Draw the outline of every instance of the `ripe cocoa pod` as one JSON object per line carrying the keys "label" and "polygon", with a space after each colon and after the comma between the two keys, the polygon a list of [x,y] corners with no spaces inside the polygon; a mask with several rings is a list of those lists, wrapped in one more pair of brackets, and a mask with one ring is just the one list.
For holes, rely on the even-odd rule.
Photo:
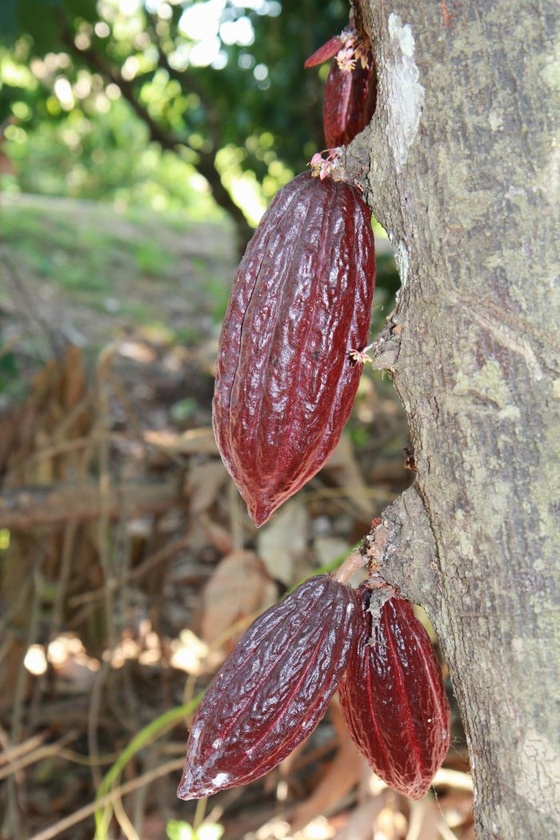
{"label": "ripe cocoa pod", "polygon": [[326,145],[330,148],[347,145],[363,130],[370,121],[375,109],[376,97],[373,68],[373,61],[371,57],[363,64],[358,59],[353,67],[342,67],[336,57],[332,60],[325,85],[323,107],[323,123]]}
{"label": "ripe cocoa pod", "polygon": [[306,61],[304,66],[308,68],[332,59],[324,90],[323,123],[326,144],[329,149],[349,144],[361,132],[370,121],[375,110],[376,100],[376,78],[373,54],[361,23],[357,22],[357,28],[350,23],[339,36],[335,36],[311,55]]}
{"label": "ripe cocoa pod", "polygon": [[247,503],[251,518],[260,525],[322,467],[337,444],[352,408],[362,369],[347,356],[351,349],[362,349],[367,342],[375,277],[375,254],[370,211],[355,188],[344,182],[302,173],[281,189],[271,204],[249,244],[237,272],[221,333],[213,407],[213,428],[222,459]]}
{"label": "ripe cocoa pod", "polygon": [[185,768],[178,791],[179,798],[187,800],[205,796],[258,779],[282,761],[316,726],[324,714],[352,649],[358,604],[355,592],[325,574],[307,581],[292,593],[257,619],[242,638],[208,688],[194,718],[188,739]]}
{"label": "ripe cocoa pod", "polygon": [[450,713],[440,668],[428,635],[414,613],[411,603],[400,598],[392,598],[383,605],[378,622],[367,610],[367,598],[362,600],[362,630],[352,651],[347,669],[339,685],[339,692],[343,716],[355,743],[377,775],[391,787],[415,800],[424,796],[446,755],[449,744]]}

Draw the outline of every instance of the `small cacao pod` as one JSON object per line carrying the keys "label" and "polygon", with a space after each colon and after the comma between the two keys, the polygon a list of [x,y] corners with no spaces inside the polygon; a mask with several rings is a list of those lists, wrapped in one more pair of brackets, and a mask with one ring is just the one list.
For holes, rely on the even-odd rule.
{"label": "small cacao pod", "polygon": [[440,668],[427,632],[414,614],[411,602],[396,597],[389,599],[381,608],[379,620],[373,619],[368,609],[368,596],[362,597],[362,630],[351,653],[347,669],[339,685],[340,702],[344,718],[354,741],[374,771],[387,785],[413,799],[419,799],[424,796],[444,759],[449,745],[450,713]]}
{"label": "small cacao pod", "polygon": [[247,248],[236,275],[221,333],[213,405],[213,428],[222,459],[248,505],[250,515],[258,526],[264,523],[280,505],[318,472],[337,444],[352,407],[361,371],[348,355],[352,349],[362,349],[367,342],[375,277],[375,254],[370,211],[355,188],[344,182],[303,172],[281,189],[270,205]]}
{"label": "small cacao pod", "polygon": [[304,64],[306,68],[314,66],[332,58],[324,90],[323,123],[326,144],[330,149],[348,144],[361,132],[370,121],[375,110],[376,100],[376,78],[373,54],[362,26],[358,30],[350,23],[341,34],[332,38],[309,57]]}
{"label": "small cacao pod", "polygon": [[349,144],[369,123],[374,112],[376,100],[373,67],[373,60],[370,53],[363,65],[359,59],[350,67],[340,64],[337,56],[332,60],[325,85],[323,107],[323,123],[326,146],[331,148]]}
{"label": "small cacao pod", "polygon": [[261,777],[279,763],[305,738],[312,732],[323,716],[347,662],[354,640],[355,620],[359,606],[355,591],[324,574],[309,580],[257,619],[242,638],[209,686],[194,718],[188,739],[185,768],[178,791],[179,798],[187,800],[211,795],[223,789],[245,784]]}

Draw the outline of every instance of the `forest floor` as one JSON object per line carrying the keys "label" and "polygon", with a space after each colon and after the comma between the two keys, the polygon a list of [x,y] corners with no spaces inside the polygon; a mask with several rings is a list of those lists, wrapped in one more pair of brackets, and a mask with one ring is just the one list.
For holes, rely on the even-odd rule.
{"label": "forest floor", "polygon": [[[470,792],[459,722],[437,793],[414,806],[384,787],[363,764],[344,729],[336,702],[308,742],[260,782],[216,795],[206,805],[176,800],[188,720],[199,694],[250,620],[304,578],[339,564],[369,529],[371,520],[410,483],[402,451],[407,444],[406,423],[387,378],[365,371],[348,431],[330,463],[258,532],[252,525],[216,451],[211,430],[213,375],[219,331],[236,265],[232,230],[225,224],[201,224],[180,217],[120,213],[105,205],[25,196],[0,206],[0,475],[3,481],[0,515],[0,811],[1,840],[65,840],[217,838],[221,825],[225,840],[271,840],[275,838],[369,838],[401,838],[471,837]],[[391,282],[381,275],[375,315],[377,328],[391,307]]]}

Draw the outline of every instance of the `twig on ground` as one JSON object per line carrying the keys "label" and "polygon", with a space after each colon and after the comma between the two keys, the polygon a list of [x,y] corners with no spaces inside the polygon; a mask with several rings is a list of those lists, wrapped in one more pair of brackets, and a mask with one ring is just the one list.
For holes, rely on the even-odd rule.
{"label": "twig on ground", "polygon": [[98,810],[113,803],[118,799],[131,792],[159,778],[182,768],[185,759],[181,758],[170,761],[165,764],[155,768],[139,777],[117,787],[107,794],[97,800],[78,810],[44,830],[32,836],[28,840],[51,840],[69,828],[81,822],[91,816]]}

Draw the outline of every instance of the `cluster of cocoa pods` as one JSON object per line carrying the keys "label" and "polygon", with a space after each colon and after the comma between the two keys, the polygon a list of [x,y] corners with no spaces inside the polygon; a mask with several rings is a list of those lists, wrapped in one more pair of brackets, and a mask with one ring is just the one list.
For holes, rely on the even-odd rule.
{"label": "cluster of cocoa pods", "polygon": [[[336,446],[351,411],[361,372],[357,361],[367,341],[375,279],[375,254],[370,212],[359,191],[336,165],[337,149],[331,149],[325,161],[320,154],[313,157],[311,171],[299,175],[277,193],[250,242],[236,274],[220,340],[213,410],[213,428],[221,455],[258,527],[320,469]],[[449,712],[441,671],[428,636],[409,603],[388,587],[381,591],[366,583],[356,591],[325,574],[311,579],[257,619],[228,658],[206,691],[190,729],[185,768],[178,792],[181,799],[199,798],[258,779],[284,759],[316,727],[338,687],[343,715],[354,742],[377,774],[392,788],[416,800],[425,794],[446,754],[449,742]],[[365,35],[355,15],[347,28],[312,55],[307,67],[332,59],[326,85],[323,115],[327,146],[336,147],[349,143],[367,124],[374,110],[374,61]]]}
{"label": "cluster of cocoa pods", "polygon": [[[358,190],[332,165],[337,156],[333,150],[324,161],[316,154],[311,171],[298,175],[278,192],[250,241],[236,273],[220,339],[213,405],[213,427],[219,451],[257,526],[266,522],[276,509],[319,471],[335,448],[351,412],[361,373],[355,354],[367,345],[375,278],[375,253],[370,211]],[[350,26],[307,61],[313,65],[331,57],[333,63],[325,91],[324,122],[327,141],[335,147],[349,142],[364,126],[371,108],[367,103],[373,64],[364,34]]]}
{"label": "cluster of cocoa pods", "polygon": [[366,585],[356,591],[324,574],[310,579],[256,620],[245,634],[209,686],[195,716],[188,739],[186,761],[177,796],[186,800],[199,798],[258,779],[282,761],[319,724],[337,687],[343,714],[352,739],[377,775],[395,790],[417,800],[426,793],[447,752],[449,741],[449,709],[440,668],[429,637],[409,602],[397,596],[392,589],[371,591]]}

